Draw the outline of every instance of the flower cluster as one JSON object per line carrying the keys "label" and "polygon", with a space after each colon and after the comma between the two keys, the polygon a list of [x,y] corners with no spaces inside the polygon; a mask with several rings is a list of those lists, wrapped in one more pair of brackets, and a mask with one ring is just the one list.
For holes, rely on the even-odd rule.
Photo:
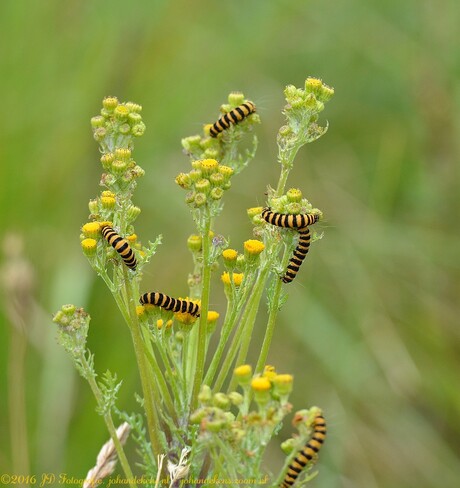
{"label": "flower cluster", "polygon": [[[287,400],[292,389],[293,379],[292,375],[286,374],[277,374],[273,367],[267,365],[262,375],[254,375],[250,365],[245,364],[236,368],[234,372],[234,378],[242,391],[231,391],[226,394],[221,392],[213,393],[208,386],[203,385],[199,395],[199,408],[191,414],[191,422],[199,425],[200,431],[199,437],[201,445],[206,447],[211,453],[215,452],[211,446],[219,446],[220,440],[225,440],[236,459],[242,459],[246,456],[256,453],[262,444],[268,441],[276,428],[284,417],[290,412],[291,406]],[[245,462],[244,468],[249,469]]]}
{"label": "flower cluster", "polygon": [[231,177],[234,173],[233,169],[228,166],[219,164],[216,159],[204,159],[202,160],[196,160],[192,162],[192,170],[188,173],[180,173],[176,178],[176,183],[182,188],[188,191],[186,198],[186,203],[193,208],[197,208],[202,207],[207,204],[212,206],[213,201],[219,201],[223,197],[224,191],[229,189],[231,185]]}

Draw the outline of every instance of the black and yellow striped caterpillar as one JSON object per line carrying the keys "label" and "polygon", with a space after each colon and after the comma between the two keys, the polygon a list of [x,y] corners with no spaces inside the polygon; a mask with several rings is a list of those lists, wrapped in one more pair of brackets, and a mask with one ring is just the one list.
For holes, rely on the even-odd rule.
{"label": "black and yellow striped caterpillar", "polygon": [[308,227],[303,227],[305,228],[298,229],[299,237],[298,243],[295,249],[287,267],[285,274],[281,279],[284,283],[289,283],[293,281],[296,276],[299,269],[309,250],[311,237],[310,232]]}
{"label": "black and yellow striped caterpillar", "polygon": [[313,429],[313,433],[310,439],[297,455],[290,465],[283,481],[280,486],[280,488],[289,488],[294,484],[299,475],[306,466],[315,456],[319,452],[326,437],[326,432],[327,432],[325,419],[322,415],[318,413],[312,423]]}
{"label": "black and yellow striped caterpillar", "polygon": [[137,261],[134,252],[126,239],[122,237],[113,230],[113,228],[106,224],[101,226],[101,231],[102,235],[107,241],[117,252],[123,260],[126,266],[135,271],[137,265]]}
{"label": "black and yellow striped caterpillar", "polygon": [[149,304],[157,306],[169,311],[187,313],[195,317],[200,317],[200,307],[198,304],[188,300],[172,298],[162,293],[156,292],[150,292],[142,295],[139,300],[142,305]]}
{"label": "black and yellow striped caterpillar", "polygon": [[311,238],[310,232],[308,226],[317,222],[319,218],[318,215],[310,214],[284,214],[271,211],[270,207],[265,207],[261,214],[265,221],[275,226],[297,230],[299,235],[298,243],[288,264],[286,272],[280,279],[285,283],[289,283],[293,281],[297,274],[303,261],[309,250]]}
{"label": "black and yellow striped caterpillar", "polygon": [[270,207],[265,207],[261,214],[265,221],[271,224],[279,227],[295,229],[300,229],[313,224],[318,221],[318,215],[310,214],[284,214],[271,211]]}
{"label": "black and yellow striped caterpillar", "polygon": [[209,130],[211,137],[217,137],[218,134],[225,130],[229,128],[231,124],[237,124],[248,116],[256,111],[256,108],[254,103],[250,101],[247,101],[225,114],[221,117],[211,126]]}

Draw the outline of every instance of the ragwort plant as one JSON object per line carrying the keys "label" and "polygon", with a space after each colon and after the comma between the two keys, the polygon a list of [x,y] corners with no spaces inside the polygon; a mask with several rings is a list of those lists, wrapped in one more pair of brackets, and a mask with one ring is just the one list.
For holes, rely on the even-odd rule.
{"label": "ragwort plant", "polygon": [[[246,211],[254,226],[254,235],[243,243],[241,251],[229,248],[227,239],[214,233],[215,222],[221,214],[225,193],[231,189],[232,179],[253,160],[258,145],[253,129],[260,121],[254,105],[240,93],[230,93],[227,104],[221,106],[222,119],[217,124],[204,126],[203,134],[184,138],[181,143],[192,167],[175,177],[177,185],[186,191],[185,199],[196,227],[196,234],[189,236],[187,242],[193,261],[193,268],[188,276],[186,297],[164,290],[141,290],[141,280],[144,269],[161,265],[151,261],[161,242],[161,235],[145,246],[136,234],[134,224],[141,211],[133,202],[133,193],[144,171],[133,159],[134,140],[145,132],[140,106],[131,102],[121,103],[114,97],[104,98],[102,112],[91,120],[95,140],[99,143],[103,170],[100,195],[89,202],[90,220],[81,228],[81,246],[90,264],[107,285],[130,332],[143,392],[137,397],[145,416],[125,413],[117,408],[117,394],[121,384],[113,373],[97,376],[94,357],[86,344],[90,318],[86,311],[67,304],[55,315],[59,341],[71,356],[79,372],[89,383],[111,438],[110,448],[117,456],[129,485],[205,486],[216,483],[282,486],[301,485],[314,475],[308,473],[325,436],[325,425],[319,407],[299,411],[293,416],[297,434],[282,445],[287,457],[277,477],[261,465],[266,447],[291,409],[288,399],[293,387],[293,375],[278,372],[266,362],[278,314],[287,297],[282,277],[290,268],[294,278],[310,244],[309,227],[298,222],[315,223],[323,214],[309,202],[298,188],[285,189],[298,149],[322,136],[327,128],[318,124],[318,116],[334,92],[317,78],[308,78],[302,90],[291,85],[285,89],[285,125],[280,128],[277,139],[281,172],[276,188],[267,187],[267,210],[257,206]],[[248,350],[265,291],[268,308],[268,317],[264,337],[254,368],[247,363]],[[227,302],[224,318],[210,308],[211,278],[220,265],[224,270],[220,276]],[[143,478],[135,477],[121,446],[129,431],[138,445]],[[105,469],[95,466],[88,476],[97,471],[99,478],[109,476],[115,467],[111,453],[111,466]],[[116,432],[114,415],[123,421],[123,439]],[[211,351],[209,345],[212,334],[220,334],[217,348]],[[252,135],[248,150],[241,143]],[[322,237],[314,232],[312,241]]]}

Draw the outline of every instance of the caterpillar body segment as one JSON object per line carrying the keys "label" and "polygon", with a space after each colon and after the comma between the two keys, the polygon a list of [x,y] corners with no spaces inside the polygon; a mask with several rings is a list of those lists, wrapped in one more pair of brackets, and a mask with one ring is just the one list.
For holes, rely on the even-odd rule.
{"label": "caterpillar body segment", "polygon": [[225,114],[216,121],[211,127],[209,131],[211,137],[217,137],[217,135],[227,129],[233,124],[235,125],[239,123],[257,110],[254,103],[250,101],[247,101]]}
{"label": "caterpillar body segment", "polygon": [[280,486],[280,488],[289,488],[294,485],[295,481],[303,470],[312,459],[314,459],[321,448],[325,440],[327,431],[324,417],[319,413],[315,418],[312,425],[313,427],[313,433],[310,439],[300,451],[290,465],[283,481]]}
{"label": "caterpillar body segment", "polygon": [[295,249],[287,267],[287,269],[283,277],[281,278],[284,283],[289,283],[293,281],[296,276],[299,269],[309,250],[311,238],[311,235],[308,227],[298,229],[299,237],[297,246]]}
{"label": "caterpillar body segment", "polygon": [[122,259],[126,266],[135,271],[137,265],[137,261],[134,252],[131,247],[128,241],[124,238],[119,235],[113,228],[108,225],[104,225],[101,229],[102,236],[106,239],[109,244],[115,249]]}
{"label": "caterpillar body segment", "polygon": [[142,295],[139,300],[142,305],[149,304],[160,307],[166,310],[176,312],[188,313],[195,317],[200,317],[200,306],[197,304],[188,300],[180,299],[173,298],[169,296],[159,292],[150,292]]}
{"label": "caterpillar body segment", "polygon": [[318,221],[319,217],[318,215],[308,214],[285,214],[271,211],[270,207],[265,207],[262,212],[262,217],[266,222],[279,227],[286,228],[297,229],[301,229],[309,225],[312,225]]}

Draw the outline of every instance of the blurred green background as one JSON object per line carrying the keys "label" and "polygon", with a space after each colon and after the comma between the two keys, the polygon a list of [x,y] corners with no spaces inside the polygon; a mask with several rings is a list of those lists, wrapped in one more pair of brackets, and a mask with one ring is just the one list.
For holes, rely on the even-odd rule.
{"label": "blurred green background", "polygon": [[[3,100],[0,124],[0,216],[3,247],[0,353],[0,472],[12,472],[8,401],[20,397],[21,363],[25,363],[27,424],[31,472],[49,471],[84,477],[107,435],[88,388],[57,345],[50,314],[69,301],[85,307],[93,317],[89,340],[100,372],[110,369],[124,379],[119,405],[128,410],[137,408],[132,396],[139,383],[129,337],[109,294],[80,253],[79,228],[88,218],[87,201],[98,193],[101,170],[88,119],[99,111],[102,97],[110,95],[142,104],[147,133],[138,141],[134,157],[146,171],[134,199],[142,209],[136,231],[144,241],[162,232],[165,241],[145,276],[145,290],[156,287],[174,294],[186,293],[186,276],[192,264],[184,242],[194,230],[182,190],[174,184],[175,174],[188,169],[188,159],[181,153],[180,138],[200,132],[203,123],[212,122],[230,90],[239,90],[256,103],[263,124],[256,130],[260,141],[257,158],[242,176],[235,177],[216,231],[230,237],[235,248],[252,235],[245,208],[264,204],[265,186],[278,180],[276,133],[282,123],[283,89],[287,83],[302,86],[306,75],[318,76],[337,91],[323,113],[331,128],[321,140],[301,150],[290,179],[325,215],[323,240],[313,245],[307,263],[289,289],[290,299],[281,314],[269,361],[281,371],[295,374],[294,408],[321,405],[328,421],[329,436],[318,466],[321,473],[309,487],[413,488],[460,486],[460,337],[458,296],[460,291],[459,166],[460,58],[458,54],[460,14],[459,2],[350,0],[346,1],[192,1],[50,0],[46,2],[3,0],[0,4],[0,88]],[[279,442],[272,442],[268,462],[274,471],[282,464]],[[11,330],[24,319],[29,337],[27,351]],[[216,273],[212,306],[223,312],[224,300]],[[279,439],[284,440],[293,431],[287,421]],[[266,319],[262,313],[257,329],[261,338]],[[23,257],[18,256],[18,235],[23,239]]]}

